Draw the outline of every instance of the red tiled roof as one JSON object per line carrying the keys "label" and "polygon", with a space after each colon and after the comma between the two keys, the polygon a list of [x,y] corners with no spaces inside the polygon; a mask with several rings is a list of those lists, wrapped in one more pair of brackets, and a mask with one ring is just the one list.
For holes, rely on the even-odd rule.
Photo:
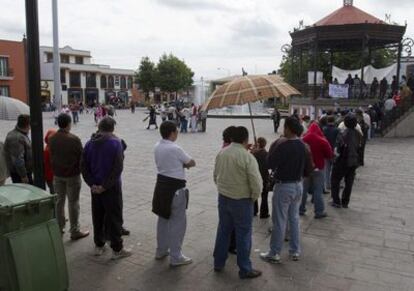
{"label": "red tiled roof", "polygon": [[364,23],[377,24],[383,24],[385,23],[381,20],[353,6],[343,6],[343,7],[335,11],[329,15],[315,23],[315,26],[344,25],[349,24],[360,24]]}

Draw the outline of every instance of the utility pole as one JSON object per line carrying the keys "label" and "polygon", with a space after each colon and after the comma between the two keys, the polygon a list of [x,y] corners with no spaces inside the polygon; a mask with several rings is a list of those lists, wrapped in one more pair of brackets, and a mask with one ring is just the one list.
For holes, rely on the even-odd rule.
{"label": "utility pole", "polygon": [[31,131],[33,158],[34,180],[34,185],[45,190],[44,168],[43,159],[43,123],[41,104],[40,71],[39,48],[39,38],[38,15],[38,4],[37,0],[25,0],[26,14],[27,49],[28,77],[30,114],[31,116]]}
{"label": "utility pole", "polygon": [[59,42],[58,19],[58,5],[57,0],[52,0],[52,5],[53,27],[53,59],[54,81],[54,103],[59,113],[60,112],[62,105],[61,86],[60,69],[60,65]]}

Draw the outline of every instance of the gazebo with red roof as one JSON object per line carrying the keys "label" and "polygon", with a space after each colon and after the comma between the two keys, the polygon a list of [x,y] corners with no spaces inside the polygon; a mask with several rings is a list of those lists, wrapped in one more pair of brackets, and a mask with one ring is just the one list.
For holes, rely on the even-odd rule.
{"label": "gazebo with red roof", "polygon": [[383,48],[398,47],[398,61],[397,78],[399,79],[401,57],[403,37],[406,31],[406,26],[391,24],[385,22],[355,7],[352,0],[344,0],[343,6],[317,22],[313,26],[308,26],[303,29],[296,29],[290,33],[292,40],[291,49],[292,47],[292,59],[299,56],[301,60],[303,52],[309,52],[313,55],[314,85],[315,90],[314,97],[316,97],[316,89],[318,65],[318,56],[320,52],[331,52],[331,65],[334,52],[355,51],[362,51],[361,70],[361,78],[364,79],[363,68],[368,64],[364,62],[368,55],[371,55],[371,51]]}

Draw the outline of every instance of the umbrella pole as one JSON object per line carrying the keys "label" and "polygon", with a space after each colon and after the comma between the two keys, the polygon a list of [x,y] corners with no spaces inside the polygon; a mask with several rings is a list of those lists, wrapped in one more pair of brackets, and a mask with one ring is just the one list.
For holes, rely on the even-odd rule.
{"label": "umbrella pole", "polygon": [[253,119],[252,111],[250,102],[248,102],[248,106],[250,115],[251,124],[253,133],[254,141],[254,145],[256,145],[257,141],[255,127]]}

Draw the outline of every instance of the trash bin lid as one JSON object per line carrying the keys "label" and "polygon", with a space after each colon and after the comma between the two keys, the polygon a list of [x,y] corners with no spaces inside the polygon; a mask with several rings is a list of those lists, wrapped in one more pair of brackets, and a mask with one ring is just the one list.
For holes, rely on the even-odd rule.
{"label": "trash bin lid", "polygon": [[13,184],[11,185],[0,186],[0,208],[3,207],[12,206],[17,204],[21,204],[27,202],[46,198],[52,196],[46,192],[39,188],[35,187],[31,185],[23,184]]}

